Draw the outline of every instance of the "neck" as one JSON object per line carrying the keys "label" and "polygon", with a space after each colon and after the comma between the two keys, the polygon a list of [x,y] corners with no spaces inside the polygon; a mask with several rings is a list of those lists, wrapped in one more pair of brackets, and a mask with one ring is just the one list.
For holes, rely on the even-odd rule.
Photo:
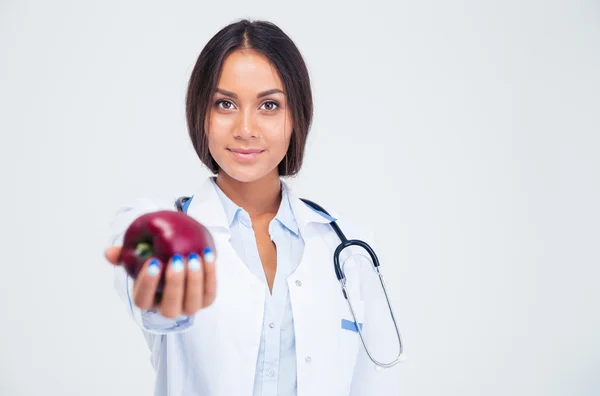
{"label": "neck", "polygon": [[216,182],[219,188],[237,205],[241,207],[251,216],[259,216],[267,214],[276,214],[279,208],[281,200],[281,182],[278,173],[274,172],[258,180],[251,182],[241,182],[232,178],[223,171],[218,172]]}

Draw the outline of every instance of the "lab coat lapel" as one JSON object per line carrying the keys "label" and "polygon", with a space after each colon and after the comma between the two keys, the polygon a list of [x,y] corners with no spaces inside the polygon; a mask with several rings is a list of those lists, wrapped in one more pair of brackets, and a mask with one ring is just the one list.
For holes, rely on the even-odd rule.
{"label": "lab coat lapel", "polygon": [[194,194],[187,213],[209,229],[215,242],[216,254],[216,268],[217,288],[216,297],[213,307],[219,311],[219,330],[235,344],[239,352],[239,357],[246,363],[251,364],[255,363],[259,347],[262,328],[264,310],[265,288],[264,284],[257,279],[239,257],[230,243],[230,233],[225,212],[219,199],[212,181],[208,179]]}
{"label": "lab coat lapel", "polygon": [[[302,258],[296,270],[287,278],[293,313],[296,343],[298,396],[327,395],[340,395],[339,384],[340,373],[338,356],[340,327],[339,304],[344,302],[333,266],[333,252],[339,241],[329,225],[329,220],[317,213],[300,200],[288,187],[290,203],[305,245]],[[230,341],[239,355],[216,356],[220,365],[238,369],[237,380],[240,389],[251,389],[262,330],[266,287],[260,280],[255,277],[237,255],[230,243],[230,234],[225,213],[211,180],[207,180],[199,190],[195,192],[187,213],[206,226],[213,236],[216,246],[217,296],[212,308],[217,311],[218,325],[211,331],[219,331],[219,338]],[[199,327],[198,331],[211,330]]]}
{"label": "lab coat lapel", "polygon": [[327,219],[310,208],[290,191],[290,201],[305,245],[303,257],[297,269],[288,280],[294,316],[296,342],[298,377],[298,395],[336,394],[336,379],[327,374],[335,372],[337,362],[333,360],[338,346],[337,339],[339,328],[338,318],[336,314],[340,291],[333,265],[333,233]]}

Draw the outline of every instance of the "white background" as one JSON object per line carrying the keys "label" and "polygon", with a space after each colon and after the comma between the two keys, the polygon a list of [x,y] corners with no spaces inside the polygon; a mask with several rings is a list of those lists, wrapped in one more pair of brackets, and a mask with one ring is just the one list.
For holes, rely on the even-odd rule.
{"label": "white background", "polygon": [[315,97],[315,119],[301,175],[291,182],[297,193],[347,215],[375,232],[382,262],[399,319],[408,359],[398,379],[402,395],[600,395],[600,158],[600,4],[596,1],[442,1],[295,2],[17,1],[0,2],[0,123],[2,266],[0,289],[0,395],[150,395],[154,379],[145,342],[113,289],[111,268],[103,258],[110,218],[124,199],[161,192],[186,195],[207,176],[188,140],[184,116],[184,97],[187,80],[201,48],[221,27],[242,17],[272,20],[295,40],[309,65]]}

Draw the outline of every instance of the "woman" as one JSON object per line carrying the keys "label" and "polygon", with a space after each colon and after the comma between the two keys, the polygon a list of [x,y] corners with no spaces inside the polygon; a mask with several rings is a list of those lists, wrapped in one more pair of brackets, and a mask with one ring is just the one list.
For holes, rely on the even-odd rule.
{"label": "woman", "polygon": [[[301,54],[287,35],[272,23],[244,21],[226,26],[212,38],[201,52],[191,76],[186,101],[187,119],[190,137],[200,159],[215,175],[201,184],[187,207],[187,213],[207,227],[215,240],[216,252],[206,251],[186,257],[175,256],[167,264],[149,259],[134,283],[117,262],[123,233],[130,223],[143,213],[174,208],[177,195],[165,200],[143,198],[126,205],[119,210],[112,224],[111,246],[106,252],[107,259],[115,265],[117,290],[146,337],[157,374],[156,395],[347,395],[396,394],[394,372],[377,370],[364,351],[351,313],[335,274],[332,257],[339,240],[329,224],[334,219],[310,207],[298,198],[279,177],[295,175],[300,169],[313,111],[309,75]],[[367,343],[384,351],[397,348],[397,343],[369,322],[388,314],[387,306],[376,305],[363,268],[351,259],[344,266],[348,282],[348,291]],[[161,302],[155,305],[153,296],[161,271],[166,271],[166,282]]]}

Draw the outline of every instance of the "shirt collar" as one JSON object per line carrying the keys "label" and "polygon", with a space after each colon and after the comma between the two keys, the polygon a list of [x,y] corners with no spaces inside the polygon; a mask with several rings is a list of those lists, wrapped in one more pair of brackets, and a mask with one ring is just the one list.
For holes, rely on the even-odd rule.
{"label": "shirt collar", "polygon": [[[215,184],[211,177],[207,177],[200,185],[193,190],[187,212],[194,218],[199,220],[205,226],[209,228],[212,233],[223,232],[229,233],[228,219],[223,204],[219,198]],[[336,213],[330,213],[335,217],[328,216],[321,212],[312,208],[301,200],[295,193],[293,189],[282,180],[282,184],[286,187],[286,194],[295,220],[300,234],[304,238],[309,236],[308,231],[309,225],[318,223],[327,224],[339,217]]]}
{"label": "shirt collar", "polygon": [[[278,211],[275,218],[279,223],[295,235],[299,235],[299,230],[298,225],[290,204],[289,197],[288,188],[285,183],[281,183],[282,197]],[[217,185],[214,177],[210,178],[222,203],[229,227],[231,227],[236,219],[244,210],[230,199]]]}

